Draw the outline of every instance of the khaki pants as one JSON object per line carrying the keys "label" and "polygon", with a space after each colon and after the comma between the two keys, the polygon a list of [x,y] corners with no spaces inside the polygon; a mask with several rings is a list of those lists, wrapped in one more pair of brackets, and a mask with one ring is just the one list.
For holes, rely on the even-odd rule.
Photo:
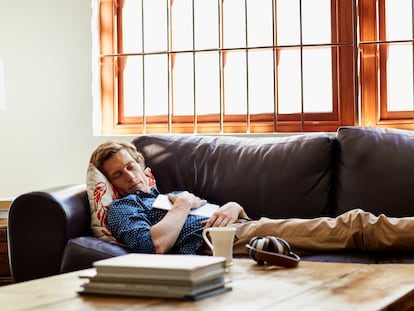
{"label": "khaki pants", "polygon": [[345,249],[378,250],[414,250],[414,217],[396,218],[387,217],[384,215],[377,216],[359,209],[354,209],[335,218],[324,217],[311,219],[276,219],[262,218],[256,221],[252,221],[235,225],[237,228],[234,249],[234,254],[246,254],[245,246],[252,237],[272,235],[285,239],[290,244],[293,251],[300,253],[305,253],[308,251],[341,250]]}

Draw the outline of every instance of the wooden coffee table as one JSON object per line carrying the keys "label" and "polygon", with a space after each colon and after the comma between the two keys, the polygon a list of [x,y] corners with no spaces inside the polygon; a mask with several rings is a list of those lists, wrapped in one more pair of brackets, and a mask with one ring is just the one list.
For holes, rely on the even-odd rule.
{"label": "wooden coffee table", "polygon": [[302,262],[294,269],[285,269],[272,266],[259,266],[249,259],[236,259],[233,266],[227,276],[231,283],[232,291],[193,302],[180,300],[137,298],[93,296],[78,295],[77,291],[85,280],[78,277],[89,270],[86,270],[0,287],[0,300],[1,310],[84,310],[140,310],[146,308],[153,310],[206,310],[210,311],[227,310],[339,310],[411,310],[414,306],[414,265],[406,264],[393,264],[375,265],[336,263]]}

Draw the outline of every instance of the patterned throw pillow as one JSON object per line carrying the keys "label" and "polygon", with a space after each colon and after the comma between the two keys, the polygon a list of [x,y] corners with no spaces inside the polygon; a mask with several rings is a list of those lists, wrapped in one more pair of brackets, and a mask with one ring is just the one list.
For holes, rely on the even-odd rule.
{"label": "patterned throw pillow", "polygon": [[90,162],[87,172],[87,191],[91,212],[91,228],[94,236],[110,242],[116,242],[116,240],[107,228],[107,212],[111,202],[119,197],[119,196],[116,190],[103,174]]}
{"label": "patterned throw pillow", "polygon": [[[118,243],[117,241],[112,235],[107,227],[107,214],[109,207],[113,200],[114,200],[120,197],[116,190],[105,176],[91,163],[90,163],[88,167],[86,180],[87,184],[87,191],[91,212],[91,228],[94,236],[106,241]],[[156,186],[155,179],[151,172],[150,168],[146,168],[144,172],[148,178],[148,183],[151,188]]]}

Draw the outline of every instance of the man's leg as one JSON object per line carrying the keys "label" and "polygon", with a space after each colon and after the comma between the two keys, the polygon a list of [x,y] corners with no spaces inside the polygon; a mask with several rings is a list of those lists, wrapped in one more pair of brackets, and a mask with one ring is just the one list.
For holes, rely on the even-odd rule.
{"label": "man's leg", "polygon": [[256,221],[252,221],[237,225],[236,238],[234,249],[234,254],[239,254],[246,253],[245,246],[253,236],[265,236],[270,235],[280,237],[286,240],[295,252],[352,249],[379,250],[401,250],[414,249],[414,217],[396,218],[387,217],[383,215],[377,216],[359,209],[354,209],[335,218],[324,217],[311,219],[276,219],[262,218]]}

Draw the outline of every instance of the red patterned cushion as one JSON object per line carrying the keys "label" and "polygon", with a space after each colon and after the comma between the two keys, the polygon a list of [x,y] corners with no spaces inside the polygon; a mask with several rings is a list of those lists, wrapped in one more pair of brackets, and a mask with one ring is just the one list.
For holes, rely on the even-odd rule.
{"label": "red patterned cushion", "polygon": [[119,197],[117,191],[107,179],[93,164],[89,164],[87,172],[87,191],[91,212],[91,227],[93,235],[104,240],[112,242],[116,242],[116,240],[107,228],[107,212],[111,202]]}

